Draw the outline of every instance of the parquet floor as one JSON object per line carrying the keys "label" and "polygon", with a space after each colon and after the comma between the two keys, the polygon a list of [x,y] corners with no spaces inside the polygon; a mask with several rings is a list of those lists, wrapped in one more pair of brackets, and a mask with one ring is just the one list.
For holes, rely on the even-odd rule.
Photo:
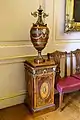
{"label": "parquet floor", "polygon": [[[60,112],[58,108],[54,111],[46,113],[47,114],[43,114],[36,117],[33,117],[30,113],[25,105],[23,104],[18,105],[11,107],[0,110],[0,120],[80,120],[80,91],[77,92],[69,94],[66,95],[65,98],[64,102],[65,104],[64,108],[62,112]],[[56,102],[56,106],[58,103],[58,97],[55,98]]]}

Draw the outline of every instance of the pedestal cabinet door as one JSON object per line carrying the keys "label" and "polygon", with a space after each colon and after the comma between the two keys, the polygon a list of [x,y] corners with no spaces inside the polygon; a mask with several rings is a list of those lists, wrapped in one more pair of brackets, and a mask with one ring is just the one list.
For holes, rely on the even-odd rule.
{"label": "pedestal cabinet door", "polygon": [[53,104],[54,102],[54,74],[52,73],[46,73],[48,74],[44,74],[36,76],[36,97],[35,95],[36,99],[36,107],[45,106],[49,104]]}

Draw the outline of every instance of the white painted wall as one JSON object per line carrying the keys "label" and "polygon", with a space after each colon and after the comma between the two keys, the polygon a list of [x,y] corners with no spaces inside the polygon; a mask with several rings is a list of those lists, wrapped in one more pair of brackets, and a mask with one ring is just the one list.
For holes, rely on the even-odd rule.
{"label": "white painted wall", "polygon": [[31,12],[36,10],[38,8],[39,2],[38,0],[35,0],[33,3],[32,0],[26,1],[28,0],[12,0],[14,1],[8,0],[0,0],[0,109],[6,107],[17,104],[22,103],[24,100],[26,90],[25,87],[25,78],[24,65],[23,61],[24,61],[26,56],[29,55],[33,55],[38,52],[32,47],[32,45],[29,36],[29,32],[33,22],[35,22],[35,19],[32,15],[31,17]]}
{"label": "white painted wall", "polygon": [[44,21],[47,23],[50,30],[50,35],[47,46],[45,48],[43,51],[43,54],[46,54],[47,52],[51,52],[57,49],[65,51],[63,50],[65,50],[69,51],[74,49],[79,48],[80,44],[80,33],[76,33],[64,34],[63,28],[64,26],[64,0],[34,0],[34,2],[31,1],[33,0],[12,0],[14,1],[8,0],[0,0],[0,108],[2,108],[13,105],[21,103],[24,101],[25,93],[25,79],[24,66],[23,61],[24,61],[26,56],[35,55],[37,54],[37,52],[34,48],[30,40],[29,34],[30,28],[32,25],[36,20],[30,13],[34,11],[38,8],[41,3],[44,8],[45,8],[45,12],[50,14],[49,15],[49,17]]}

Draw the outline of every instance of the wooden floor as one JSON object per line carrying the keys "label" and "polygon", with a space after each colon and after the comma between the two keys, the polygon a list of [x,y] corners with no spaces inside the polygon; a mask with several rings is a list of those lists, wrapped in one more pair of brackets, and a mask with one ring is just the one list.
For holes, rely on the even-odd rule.
{"label": "wooden floor", "polygon": [[[51,112],[45,113],[47,114],[42,114],[36,117],[33,117],[30,113],[25,105],[23,104],[18,105],[4,109],[0,110],[0,120],[80,120],[80,91],[74,93],[72,93],[65,96],[64,104],[63,106],[64,108],[62,112],[61,113],[57,107],[56,110]],[[55,96],[56,106],[58,105],[58,96]]]}

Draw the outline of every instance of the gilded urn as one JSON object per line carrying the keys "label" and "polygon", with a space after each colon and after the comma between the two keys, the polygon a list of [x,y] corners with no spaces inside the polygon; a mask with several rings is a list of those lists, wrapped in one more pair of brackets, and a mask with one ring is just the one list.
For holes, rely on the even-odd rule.
{"label": "gilded urn", "polygon": [[38,10],[36,12],[32,13],[31,14],[35,17],[39,16],[38,17],[38,19],[36,23],[33,23],[33,27],[32,25],[30,32],[30,37],[33,44],[35,48],[38,52],[38,56],[34,59],[34,62],[40,64],[38,63],[42,63],[45,62],[45,58],[44,60],[41,54],[41,52],[45,47],[48,41],[49,35],[49,27],[48,29],[47,24],[44,24],[43,19],[44,18],[46,18],[48,16],[45,12],[44,14],[42,7],[41,9],[41,5]]}

